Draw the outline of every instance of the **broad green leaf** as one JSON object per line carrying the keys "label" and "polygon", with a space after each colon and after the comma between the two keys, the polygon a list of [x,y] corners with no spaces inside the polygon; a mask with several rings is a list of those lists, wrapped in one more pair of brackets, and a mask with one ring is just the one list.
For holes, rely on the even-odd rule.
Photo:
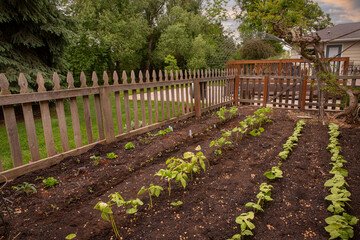
{"label": "broad green leaf", "polygon": [[138,195],[140,195],[147,191],[148,190],[144,187],[146,186],[142,186],[142,187],[137,194]]}
{"label": "broad green leaf", "polygon": [[183,155],[184,159],[192,158],[194,155],[195,157],[194,153],[190,152],[185,152]]}

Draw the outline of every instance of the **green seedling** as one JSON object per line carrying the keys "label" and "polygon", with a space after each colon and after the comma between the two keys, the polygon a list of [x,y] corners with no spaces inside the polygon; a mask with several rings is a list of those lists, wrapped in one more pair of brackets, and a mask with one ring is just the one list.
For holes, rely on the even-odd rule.
{"label": "green seedling", "polygon": [[251,207],[255,209],[255,211],[256,213],[256,210],[263,211],[263,206],[265,202],[274,200],[271,197],[271,189],[274,187],[271,185],[266,184],[268,183],[262,183],[259,188],[260,190],[260,191],[257,195],[258,202],[256,203],[250,202],[245,205],[245,207]]}
{"label": "green seedling", "polygon": [[171,202],[170,204],[173,206],[178,207],[184,203],[182,201],[178,201],[176,202]]}
{"label": "green seedling", "polygon": [[70,234],[66,236],[65,239],[70,240],[76,238],[77,235],[75,234]]}
{"label": "green seedling", "polygon": [[265,172],[264,174],[268,179],[272,180],[278,178],[283,178],[282,172],[283,173],[280,169],[279,166],[275,166],[273,167],[272,167],[271,171]]}
{"label": "green seedling", "polygon": [[135,148],[134,144],[132,142],[128,142],[125,146],[126,151],[127,150]]}
{"label": "green seedling", "polygon": [[252,236],[253,234],[251,230],[255,229],[255,225],[250,221],[254,219],[254,213],[253,211],[249,211],[251,212],[243,213],[234,220],[240,225],[241,232],[239,233],[241,234],[236,234],[229,240],[240,240],[244,238],[246,236]]}
{"label": "green seedling", "polygon": [[223,107],[219,109],[216,113],[217,115],[220,119],[220,120],[224,121],[225,119],[225,114],[227,110],[226,107]]}
{"label": "green seedling", "polygon": [[12,188],[17,191],[24,191],[26,194],[27,195],[31,193],[37,192],[37,189],[36,189],[34,184],[29,183],[25,182],[22,183],[16,186],[13,186]]}
{"label": "green seedling", "polygon": [[41,176],[37,176],[35,179],[35,181],[42,180],[45,178]]}
{"label": "green seedling", "polygon": [[110,159],[115,159],[119,156],[113,152],[109,153],[107,153],[107,158]]}
{"label": "green seedling", "polygon": [[343,215],[334,215],[325,219],[325,222],[329,225],[325,227],[325,230],[330,234],[330,238],[328,239],[338,239],[336,238],[345,239],[349,239],[354,237],[354,233],[353,228],[352,226],[356,225],[359,219],[354,216],[348,215],[350,214],[343,213]]}
{"label": "green seedling", "polygon": [[264,130],[264,128],[260,127],[257,129],[253,129],[253,130],[249,132],[252,136],[257,136],[261,134]]}
{"label": "green seedling", "polygon": [[96,166],[100,163],[99,162],[100,157],[95,155],[93,155],[89,158],[93,160],[94,160],[94,166]]}
{"label": "green seedling", "polygon": [[145,186],[143,186],[137,194],[140,195],[147,191],[148,191],[148,192],[150,199],[150,208],[154,207],[153,206],[152,201],[152,196],[155,195],[157,197],[159,197],[161,191],[163,191],[163,188],[160,186],[154,185],[152,184],[151,183],[149,188],[145,188]]}
{"label": "green seedling", "polygon": [[[113,215],[113,212],[111,208],[111,203],[110,201],[106,203],[101,201],[95,205],[94,209],[100,210],[101,212],[101,218],[102,218],[107,221],[111,222],[114,233],[116,238],[120,239],[120,235],[117,228]],[[121,195],[120,197],[122,198]]]}
{"label": "green seedling", "polygon": [[58,185],[58,182],[55,178],[51,177],[48,178],[43,180],[44,185],[45,184],[44,188],[49,188],[55,186],[57,183]]}

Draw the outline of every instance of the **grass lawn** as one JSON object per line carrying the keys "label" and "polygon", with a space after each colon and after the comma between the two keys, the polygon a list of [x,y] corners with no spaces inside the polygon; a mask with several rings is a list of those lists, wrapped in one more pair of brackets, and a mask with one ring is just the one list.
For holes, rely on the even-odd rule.
{"label": "grass lawn", "polygon": [[[0,156],[4,170],[13,168],[13,166],[9,144],[5,126],[3,124],[0,128]],[[25,125],[24,121],[18,121],[17,125],[18,129],[20,142],[24,163],[27,164],[31,159]],[[55,145],[56,152],[62,152],[61,142],[58,121],[55,109],[55,107],[51,107],[51,120]],[[75,144],[70,109],[69,101],[64,99],[64,104],[70,149],[75,149]],[[47,157],[44,135],[41,118],[35,120],[35,124],[40,153],[42,159]],[[88,144],[87,140],[82,97],[78,97],[77,100],[82,138],[83,146]],[[94,96],[89,96],[92,123],[94,140],[99,139],[97,126],[94,103]],[[118,132],[118,128],[116,118],[115,98],[113,93],[111,97],[112,103],[112,107],[113,119],[116,136]],[[125,109],[122,91],[120,93],[122,112],[123,128],[126,124]],[[138,98],[138,111],[139,119],[141,122],[141,104],[139,96]],[[133,110],[133,102],[131,99],[129,102],[131,113],[132,120],[134,115]],[[149,121],[148,116],[148,104],[145,100],[146,114],[147,123]],[[154,101],[152,101],[153,121],[155,123],[155,118]],[[159,121],[162,121],[161,114],[161,104],[159,100]],[[175,114],[177,117],[177,106],[175,103]],[[165,104],[165,118],[167,115],[166,102]],[[170,104],[170,109],[172,118],[172,104]],[[165,91],[164,93],[164,99],[165,97]]]}

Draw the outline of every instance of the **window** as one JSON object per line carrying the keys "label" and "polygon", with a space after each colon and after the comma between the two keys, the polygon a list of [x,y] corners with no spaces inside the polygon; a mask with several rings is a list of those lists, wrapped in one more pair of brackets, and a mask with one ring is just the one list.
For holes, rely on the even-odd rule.
{"label": "window", "polygon": [[[336,56],[340,53],[341,53],[342,49],[342,45],[328,45],[326,51],[326,56],[327,58],[331,58]],[[340,55],[337,57],[341,57],[341,54]]]}

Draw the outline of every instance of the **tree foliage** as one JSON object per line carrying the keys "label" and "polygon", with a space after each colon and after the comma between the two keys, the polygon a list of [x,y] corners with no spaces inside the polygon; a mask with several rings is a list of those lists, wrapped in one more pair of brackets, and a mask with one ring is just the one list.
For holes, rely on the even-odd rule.
{"label": "tree foliage", "polygon": [[64,15],[61,11],[57,9],[57,0],[40,0],[34,1],[12,0],[1,0],[0,5],[0,72],[5,73],[10,83],[10,90],[14,92],[18,92],[17,82],[20,71],[24,73],[29,83],[30,92],[36,90],[36,76],[39,71],[43,73],[46,87],[52,86],[51,76],[53,71],[63,72],[66,68],[66,63],[64,60],[64,51],[69,43],[72,33],[71,28],[73,24],[72,19]]}
{"label": "tree foliage", "polygon": [[266,41],[260,40],[251,40],[253,41],[249,41],[242,46],[239,51],[240,57],[241,59],[248,60],[256,60],[265,59],[276,56],[278,54],[274,46],[270,43]]}

